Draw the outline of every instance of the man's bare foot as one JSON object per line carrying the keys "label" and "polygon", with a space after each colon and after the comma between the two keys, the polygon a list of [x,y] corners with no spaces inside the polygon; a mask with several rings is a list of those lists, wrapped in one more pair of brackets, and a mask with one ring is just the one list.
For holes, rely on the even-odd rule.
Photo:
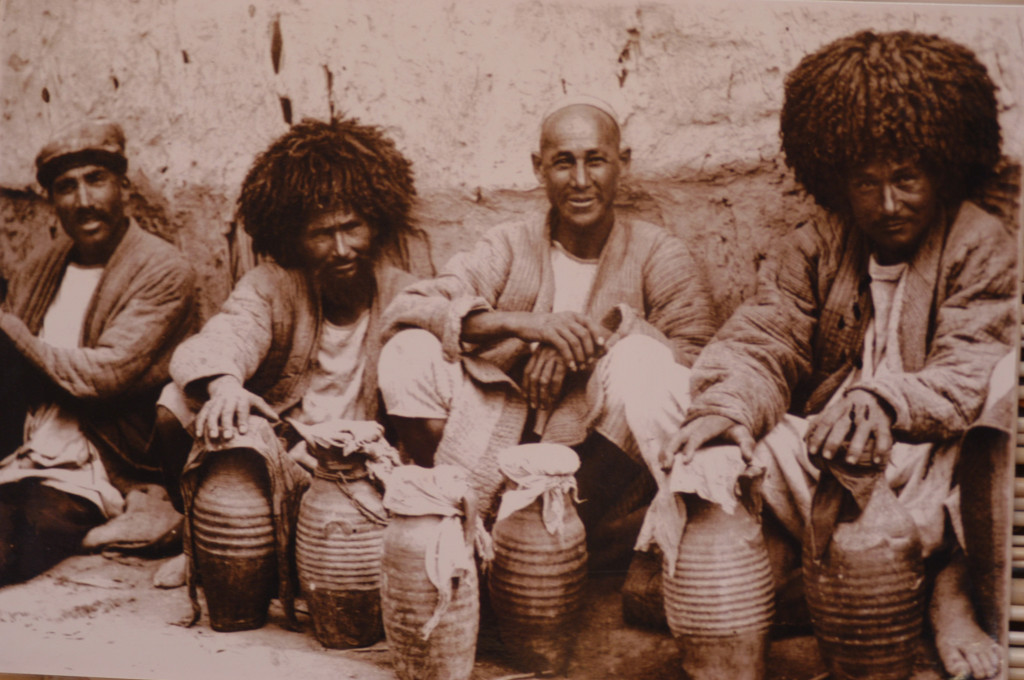
{"label": "man's bare foot", "polygon": [[160,588],[176,588],[185,585],[187,566],[185,555],[182,553],[168,560],[158,568],[153,579],[154,586]]}
{"label": "man's bare foot", "polygon": [[950,561],[937,576],[929,613],[935,636],[936,648],[948,674],[955,677],[980,679],[995,677],[1003,666],[1003,650],[977,624],[966,586],[967,572],[963,554],[958,549]]}

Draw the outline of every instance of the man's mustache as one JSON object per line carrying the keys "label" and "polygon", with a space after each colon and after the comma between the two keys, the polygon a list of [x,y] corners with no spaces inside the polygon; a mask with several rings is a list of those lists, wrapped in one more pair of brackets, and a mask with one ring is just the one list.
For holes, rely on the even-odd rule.
{"label": "man's mustache", "polygon": [[106,211],[96,208],[87,208],[76,209],[72,216],[72,221],[75,226],[80,225],[90,221],[103,221],[108,223],[112,222],[112,216]]}

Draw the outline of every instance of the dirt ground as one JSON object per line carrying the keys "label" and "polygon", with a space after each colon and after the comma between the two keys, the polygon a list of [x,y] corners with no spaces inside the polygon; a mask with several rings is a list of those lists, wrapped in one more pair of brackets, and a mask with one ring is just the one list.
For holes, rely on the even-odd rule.
{"label": "dirt ground", "polygon": [[[0,672],[0,679],[7,680],[17,674],[58,675],[99,678],[144,678],[156,680],[255,680],[285,675],[310,680],[389,680],[394,678],[386,641],[362,650],[326,650],[310,633],[285,630],[283,613],[275,601],[267,626],[255,631],[221,633],[211,630],[205,617],[192,629],[175,625],[191,612],[185,589],[159,590],[149,584],[161,561],[122,556],[112,560],[96,554],[72,558],[32,581],[0,590]],[[611,575],[589,578],[583,627],[568,676],[570,680],[614,678],[652,680],[681,678],[675,644],[667,633],[637,629],[623,623],[619,590],[621,576]],[[774,640],[769,659],[769,680],[819,680],[826,677],[813,638],[805,635]],[[484,621],[472,680],[505,680],[533,678],[509,665],[491,627]],[[935,680],[940,676],[925,670],[914,680]]]}

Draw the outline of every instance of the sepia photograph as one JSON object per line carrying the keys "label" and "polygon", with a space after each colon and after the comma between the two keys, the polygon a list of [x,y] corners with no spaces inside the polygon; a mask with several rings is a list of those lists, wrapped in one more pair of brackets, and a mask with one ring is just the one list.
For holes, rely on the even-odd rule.
{"label": "sepia photograph", "polygon": [[1024,151],[1024,3],[755,0],[0,0],[0,679],[259,680],[285,675],[310,680],[1024,680],[1024,424],[1021,210]]}

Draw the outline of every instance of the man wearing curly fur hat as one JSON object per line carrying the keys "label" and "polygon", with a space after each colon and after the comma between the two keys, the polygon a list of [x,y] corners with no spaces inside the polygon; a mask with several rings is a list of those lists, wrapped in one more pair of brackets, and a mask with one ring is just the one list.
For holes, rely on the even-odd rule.
{"label": "man wearing curly fur hat", "polygon": [[[798,540],[807,536],[803,559],[821,557],[837,525],[857,517],[872,492],[862,481],[870,470],[882,472],[916,526],[934,582],[930,611],[939,656],[951,676],[991,677],[1000,670],[1000,648],[980,629],[966,591],[967,573],[961,507],[958,460],[964,438],[1013,387],[1012,346],[1016,340],[1016,239],[1010,226],[975,202],[1000,159],[1000,134],[994,84],[971,51],[940,37],[905,32],[861,33],[835,41],[803,59],[786,79],[780,131],[787,164],[824,211],[789,234],[760,268],[757,292],[737,310],[702,353],[689,375],[693,399],[675,434],[667,437],[660,462],[678,478],[708,467],[742,469],[748,460],[765,468],[764,499],[776,519]],[[737,445],[709,448],[704,445],[724,441]]]}
{"label": "man wearing curly fur hat", "polygon": [[[308,478],[300,463],[313,463],[282,420],[286,417],[309,425],[336,419],[373,420],[378,418],[377,363],[380,347],[380,312],[397,292],[415,278],[396,265],[404,238],[414,231],[410,215],[415,193],[410,163],[379,129],[348,118],[326,121],[306,120],[291,128],[256,158],[242,186],[236,214],[253,240],[254,251],[266,259],[241,279],[221,309],[198,333],[176,349],[170,368],[176,386],[164,392],[158,417],[165,431],[165,463],[171,474],[180,474],[191,446],[183,487],[186,505],[196,470],[208,452],[229,448],[251,448],[268,460],[276,503],[290,504],[304,488]],[[157,585],[174,585],[174,575],[168,570]]]}

